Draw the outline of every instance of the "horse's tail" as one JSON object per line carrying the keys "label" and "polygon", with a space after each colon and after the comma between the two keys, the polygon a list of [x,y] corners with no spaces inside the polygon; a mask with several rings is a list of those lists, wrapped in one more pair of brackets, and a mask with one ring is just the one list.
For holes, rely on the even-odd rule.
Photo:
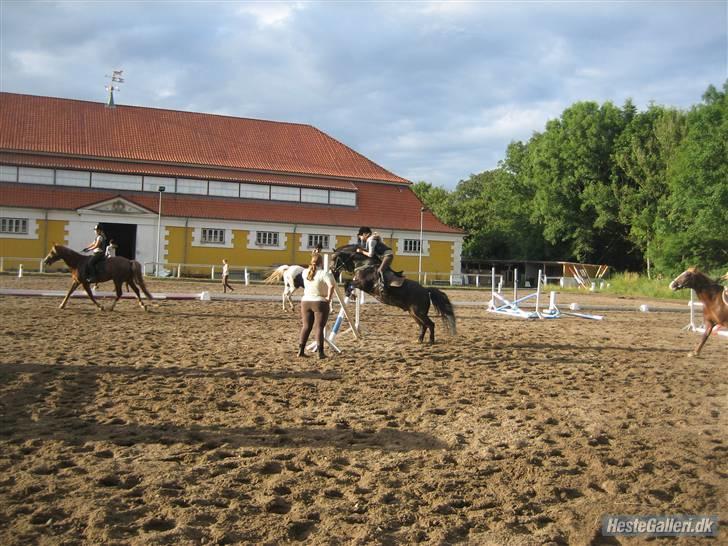
{"label": "horse's tail", "polygon": [[142,267],[140,263],[135,260],[131,261],[132,274],[132,278],[135,284],[137,284],[146,296],[150,301],[153,297],[146,287],[144,279],[142,272]]}
{"label": "horse's tail", "polygon": [[272,284],[280,282],[285,272],[289,267],[288,265],[281,265],[268,276],[264,280],[264,284]]}
{"label": "horse's tail", "polygon": [[435,288],[427,288],[431,301],[442,317],[446,328],[451,336],[456,334],[456,321],[452,304],[446,294],[440,290]]}

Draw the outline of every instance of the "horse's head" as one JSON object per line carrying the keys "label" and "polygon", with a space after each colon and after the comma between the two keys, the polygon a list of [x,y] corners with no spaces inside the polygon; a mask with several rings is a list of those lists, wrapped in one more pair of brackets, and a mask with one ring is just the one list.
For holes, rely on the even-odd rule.
{"label": "horse's head", "polygon": [[679,275],[670,283],[669,287],[674,291],[686,288],[698,289],[708,285],[712,282],[706,275],[702,273],[695,267],[691,267]]}
{"label": "horse's head", "polygon": [[356,252],[357,245],[349,244],[335,249],[333,256],[332,271],[336,276],[342,271],[346,271],[350,273],[353,273],[356,267],[356,259],[358,255]]}
{"label": "horse's head", "polygon": [[53,245],[50,251],[43,261],[44,265],[51,265],[57,261],[61,259],[58,250],[58,245],[54,244]]}

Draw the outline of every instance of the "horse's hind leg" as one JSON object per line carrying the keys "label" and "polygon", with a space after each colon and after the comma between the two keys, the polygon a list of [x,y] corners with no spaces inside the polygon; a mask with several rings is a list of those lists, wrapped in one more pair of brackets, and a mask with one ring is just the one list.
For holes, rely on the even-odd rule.
{"label": "horse's hind leg", "polygon": [[434,323],[427,316],[423,316],[416,314],[415,310],[411,309],[408,311],[413,318],[420,326],[420,331],[418,339],[418,342],[421,343],[424,341],[424,337],[428,327],[430,331],[430,344],[434,344]]}
{"label": "horse's hind leg", "polygon": [[139,289],[133,281],[134,280],[131,280],[126,282],[127,290],[131,288],[135,294],[137,298],[139,304],[146,312],[147,308],[143,301],[142,301]]}
{"label": "horse's hind leg", "polygon": [[704,332],[701,339],[695,349],[690,353],[687,354],[691,357],[693,356],[697,357],[699,354],[710,335],[715,325],[712,321],[706,320],[704,322]]}
{"label": "horse's hind leg", "polygon": [[73,292],[76,290],[80,283],[74,279],[74,280],[65,297],[59,307],[60,309],[64,309],[66,305],[68,300]]}

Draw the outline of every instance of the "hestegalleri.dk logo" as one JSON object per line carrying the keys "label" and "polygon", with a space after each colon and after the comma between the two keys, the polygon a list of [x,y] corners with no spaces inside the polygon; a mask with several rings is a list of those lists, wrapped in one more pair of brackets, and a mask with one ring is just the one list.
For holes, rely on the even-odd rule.
{"label": "hestegalleri.dk logo", "polygon": [[718,536],[718,515],[707,516],[697,515],[671,515],[649,516],[625,515],[604,515],[602,521],[602,536],[634,536],[638,535],[649,536],[688,536],[699,537]]}

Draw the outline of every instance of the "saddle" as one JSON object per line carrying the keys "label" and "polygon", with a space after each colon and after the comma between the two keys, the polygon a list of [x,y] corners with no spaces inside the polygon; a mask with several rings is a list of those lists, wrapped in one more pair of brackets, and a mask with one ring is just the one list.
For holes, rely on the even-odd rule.
{"label": "saddle", "polygon": [[405,281],[405,277],[400,274],[403,272],[395,272],[388,268],[384,271],[384,286],[401,287]]}

